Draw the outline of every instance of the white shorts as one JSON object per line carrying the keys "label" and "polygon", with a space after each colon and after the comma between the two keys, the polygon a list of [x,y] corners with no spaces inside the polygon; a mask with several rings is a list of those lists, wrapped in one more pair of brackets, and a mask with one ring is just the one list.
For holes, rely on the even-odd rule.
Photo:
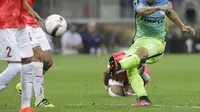
{"label": "white shorts", "polygon": [[109,86],[108,90],[108,94],[112,97],[119,97],[120,95],[115,94],[111,89]]}
{"label": "white shorts", "polygon": [[13,61],[21,61],[21,58],[26,58],[31,57],[33,56],[33,52],[29,36],[27,32],[27,29],[23,28],[24,29],[5,28],[7,29],[0,29],[0,60]]}
{"label": "white shorts", "polygon": [[27,26],[27,28],[29,31],[30,35],[32,39],[31,43],[32,45],[32,47],[40,46],[43,52],[44,51],[51,50],[51,48],[46,36],[46,35],[43,30],[39,27],[38,28],[34,28],[29,26]]}
{"label": "white shorts", "polygon": [[108,85],[111,86],[111,85],[114,86],[124,86],[123,82],[119,81],[116,81],[112,79],[109,79],[109,81]]}

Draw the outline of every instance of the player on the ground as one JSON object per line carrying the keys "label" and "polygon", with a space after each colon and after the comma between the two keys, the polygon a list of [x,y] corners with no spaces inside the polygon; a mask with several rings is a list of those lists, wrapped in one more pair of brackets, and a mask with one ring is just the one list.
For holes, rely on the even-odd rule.
{"label": "player on the ground", "polygon": [[30,40],[29,35],[27,35],[27,31],[25,28],[25,24],[22,20],[21,17],[21,13],[22,9],[26,9],[32,16],[38,18],[36,19],[41,19],[36,12],[31,9],[27,4],[27,0],[1,0],[0,3],[0,60],[3,60],[8,61],[8,65],[6,69],[1,73],[0,78],[0,90],[4,89],[10,78],[14,76],[21,71],[22,71],[21,80],[22,88],[23,88],[21,100],[20,112],[36,112],[36,111],[30,108],[30,104],[32,92],[32,83],[35,77],[35,70],[34,65],[35,67],[35,62],[33,62],[33,52]]}
{"label": "player on the ground", "polygon": [[[36,99],[35,104],[36,107],[54,107],[54,105],[50,103],[49,102],[44,96],[44,75],[48,69],[52,66],[52,60],[51,49],[49,43],[43,30],[41,29],[39,24],[37,20],[30,15],[26,10],[23,10],[22,14],[22,19],[25,23],[27,25],[26,28],[28,29],[28,33],[30,37],[32,46],[33,48],[35,63],[38,65],[34,67],[38,68],[36,70],[37,77],[36,75],[36,77],[33,84]],[[28,3],[31,8],[33,8],[34,0],[27,0]]]}
{"label": "player on the ground", "polygon": [[[128,76],[126,75],[128,75],[126,70],[121,70],[119,71],[115,74],[111,76],[109,74],[109,65],[107,69],[104,73],[104,82],[106,89],[111,97],[122,96],[135,96],[135,93],[131,87],[128,80]],[[150,80],[150,72],[147,65],[144,65],[140,67],[138,71],[144,82],[144,87]],[[124,56],[125,58],[126,52],[118,52],[116,53],[115,53],[111,56],[115,57],[116,60],[119,61],[123,59]]]}
{"label": "player on the ground", "polygon": [[134,0],[134,2],[135,8],[134,8],[136,19],[136,25],[137,31],[135,37],[135,41],[129,49],[127,53],[126,52],[126,57],[121,60],[122,61],[117,61],[112,55],[109,60],[110,68],[110,75],[114,75],[117,71],[122,70],[127,70],[128,72],[128,78],[134,91],[139,99],[137,103],[136,104],[132,104],[132,106],[148,106],[152,105],[152,104],[147,95],[146,91],[144,87],[144,83],[137,70],[138,65],[146,63],[152,64],[158,61],[160,58],[164,53],[165,45],[166,45],[165,38],[166,33],[165,28],[165,20],[164,22],[165,15],[177,25],[179,26],[182,31],[192,33],[190,34],[195,35],[195,31],[192,27],[184,25],[180,19],[175,11],[173,10],[171,2],[168,2],[168,0]]}

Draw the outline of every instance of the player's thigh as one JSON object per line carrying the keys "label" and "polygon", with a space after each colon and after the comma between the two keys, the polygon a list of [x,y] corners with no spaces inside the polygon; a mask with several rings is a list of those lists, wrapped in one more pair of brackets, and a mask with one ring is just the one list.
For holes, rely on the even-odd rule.
{"label": "player's thigh", "polygon": [[137,50],[145,45],[145,43],[143,42],[139,39],[135,41],[131,46],[126,53],[126,56],[132,55],[137,53],[136,52]]}
{"label": "player's thigh", "polygon": [[44,62],[44,56],[43,52],[40,47],[41,46],[36,46],[33,48],[34,56],[34,60],[38,62],[39,61],[40,62]]}
{"label": "player's thigh", "polygon": [[24,59],[33,57],[34,53],[33,52],[30,36],[30,34],[26,28],[22,28],[24,29],[16,29],[17,33],[16,34],[16,38],[20,52],[21,58]]}
{"label": "player's thigh", "polygon": [[38,46],[40,46],[40,44],[36,37],[37,37],[38,33],[37,35],[36,28],[34,28],[30,26],[26,26],[26,29],[29,36],[31,42],[32,48],[34,48]]}
{"label": "player's thigh", "polygon": [[166,44],[164,41],[162,41],[155,39],[149,39],[148,42],[148,44],[144,45],[144,48],[146,48],[148,52],[148,59],[146,61],[147,64],[151,64],[157,62],[164,54],[164,52]]}
{"label": "player's thigh", "polygon": [[127,52],[126,55],[130,55],[135,54],[138,49],[141,48],[145,48],[147,50],[148,54],[148,60],[147,58],[146,63],[150,64],[153,63],[157,62],[164,53],[164,51],[166,43],[163,41],[155,39],[138,39],[138,41],[137,39],[133,45],[132,43],[132,45]]}
{"label": "player's thigh", "polygon": [[36,39],[39,41],[41,49],[43,50],[41,51],[46,51],[51,50],[51,48],[47,38],[46,35],[43,30],[39,27],[40,28],[36,28],[35,30],[36,34]]}
{"label": "player's thigh", "polygon": [[21,61],[21,58],[19,53],[20,51],[18,47],[17,41],[15,37],[15,33],[17,33],[12,29],[1,29],[0,32],[0,60],[13,61]]}
{"label": "player's thigh", "polygon": [[35,61],[39,61],[43,62],[44,58],[44,55],[40,46],[40,43],[38,39],[37,40],[39,33],[38,35],[37,28],[34,28],[30,26],[26,26],[27,32],[28,30],[29,37],[31,41],[32,49],[33,47],[34,57]]}

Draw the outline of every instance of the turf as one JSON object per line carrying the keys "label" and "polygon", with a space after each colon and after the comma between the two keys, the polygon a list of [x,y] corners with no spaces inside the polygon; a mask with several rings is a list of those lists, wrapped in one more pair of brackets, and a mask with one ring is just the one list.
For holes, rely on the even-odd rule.
{"label": "turf", "polygon": [[[134,97],[118,98],[110,98],[106,92],[104,88],[103,81],[103,72],[106,67],[107,63],[108,56],[88,56],[84,55],[78,56],[67,56],[69,57],[54,56],[54,64],[50,71],[45,75],[45,92],[46,96],[50,101],[56,105],[56,108],[50,109],[38,108],[34,108],[40,112],[200,112],[200,107],[191,108],[194,106],[200,106],[200,78],[199,59],[200,55],[166,55],[157,63],[153,65],[150,65],[151,75],[151,81],[146,87],[149,95],[151,99],[155,106],[151,107],[146,107],[138,108],[130,107],[130,105],[136,101]],[[16,84],[19,80],[19,76],[14,79],[4,91],[0,92],[0,112],[18,112],[19,107],[20,103],[20,95],[16,92],[15,87]],[[6,63],[0,61],[0,72],[6,67]],[[33,99],[34,102],[34,96]]]}

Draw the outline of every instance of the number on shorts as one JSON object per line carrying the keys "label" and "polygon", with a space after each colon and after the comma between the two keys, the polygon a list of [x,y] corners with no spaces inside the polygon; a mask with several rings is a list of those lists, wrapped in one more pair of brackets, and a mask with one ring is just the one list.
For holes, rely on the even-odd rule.
{"label": "number on shorts", "polygon": [[29,31],[29,36],[31,42],[32,40],[32,38],[30,33]]}
{"label": "number on shorts", "polygon": [[11,52],[11,48],[9,46],[5,49],[9,52],[7,52],[7,57],[12,57]]}

